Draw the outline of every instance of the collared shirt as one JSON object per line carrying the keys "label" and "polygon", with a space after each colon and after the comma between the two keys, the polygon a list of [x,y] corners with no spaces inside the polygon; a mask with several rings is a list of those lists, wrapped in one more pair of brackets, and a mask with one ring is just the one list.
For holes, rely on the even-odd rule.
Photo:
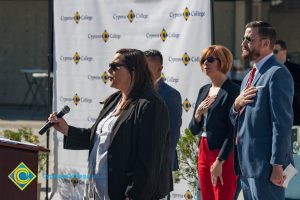
{"label": "collared shirt", "polygon": [[265,63],[273,54],[274,53],[271,53],[269,54],[260,60],[259,62],[255,63],[254,64],[257,69],[255,73],[255,74],[254,78],[257,74],[259,70],[260,71],[262,67]]}
{"label": "collared shirt", "polygon": [[108,149],[112,139],[112,129],[115,123],[119,116],[120,115],[114,116],[112,111],[108,115],[99,122],[94,140],[94,145],[89,158],[88,169],[89,167],[89,174],[91,177],[89,184],[89,190],[87,196],[91,197],[91,193],[94,193],[95,197],[91,199],[100,200],[109,200],[108,189],[108,164],[107,159]]}

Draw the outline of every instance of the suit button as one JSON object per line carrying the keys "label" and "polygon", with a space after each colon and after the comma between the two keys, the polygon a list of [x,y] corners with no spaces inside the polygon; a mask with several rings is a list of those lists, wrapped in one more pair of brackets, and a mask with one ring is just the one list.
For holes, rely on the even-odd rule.
{"label": "suit button", "polygon": [[109,172],[113,172],[113,169],[111,168],[109,168]]}
{"label": "suit button", "polygon": [[111,159],[112,157],[112,155],[110,153],[108,156],[108,159]]}

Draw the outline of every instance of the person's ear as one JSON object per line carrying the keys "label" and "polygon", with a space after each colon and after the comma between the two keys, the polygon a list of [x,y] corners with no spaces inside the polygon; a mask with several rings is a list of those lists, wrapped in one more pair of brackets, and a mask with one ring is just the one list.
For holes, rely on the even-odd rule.
{"label": "person's ear", "polygon": [[263,47],[270,48],[271,44],[270,40],[268,39],[263,39],[262,41]]}

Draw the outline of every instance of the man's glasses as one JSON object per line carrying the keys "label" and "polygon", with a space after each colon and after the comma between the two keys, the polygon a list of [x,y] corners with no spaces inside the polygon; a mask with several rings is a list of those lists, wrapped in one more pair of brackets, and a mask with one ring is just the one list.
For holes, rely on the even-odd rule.
{"label": "man's glasses", "polygon": [[211,56],[208,56],[206,59],[207,62],[212,63],[216,60],[219,61],[221,61],[219,59]]}
{"label": "man's glasses", "polygon": [[109,66],[110,69],[114,71],[115,71],[121,67],[122,66],[126,66],[124,64],[118,63],[110,63]]}
{"label": "man's glasses", "polygon": [[242,38],[242,42],[246,41],[247,42],[251,42],[253,39],[249,36],[243,36]]}

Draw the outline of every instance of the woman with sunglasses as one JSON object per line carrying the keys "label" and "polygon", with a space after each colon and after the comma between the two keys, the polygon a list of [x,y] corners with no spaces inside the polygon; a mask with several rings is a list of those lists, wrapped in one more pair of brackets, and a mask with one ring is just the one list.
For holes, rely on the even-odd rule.
{"label": "woman with sunglasses", "polygon": [[207,48],[202,52],[202,56],[200,62],[201,71],[210,78],[211,83],[204,86],[200,89],[192,119],[189,126],[192,133],[200,136],[199,152],[198,157],[198,172],[200,184],[202,200],[232,200],[236,189],[236,184],[237,178],[234,173],[233,147],[234,143],[234,130],[229,118],[229,112],[232,105],[239,92],[239,86],[228,79],[227,74],[231,67],[233,59],[231,52],[226,47],[219,45],[214,45]]}
{"label": "woman with sunglasses", "polygon": [[115,55],[108,71],[108,82],[110,86],[118,90],[104,101],[104,106],[95,124],[89,129],[83,129],[69,126],[63,118],[57,118],[54,112],[50,115],[49,120],[55,122],[54,128],[64,134],[64,148],[69,149],[89,149],[88,169],[90,177],[87,186],[85,194],[87,199],[91,198],[98,200],[156,200],[166,195],[167,191],[163,194],[158,193],[157,186],[161,180],[162,173],[171,173],[169,167],[168,159],[164,159],[168,152],[167,148],[169,123],[167,108],[163,102],[154,91],[151,76],[147,66],[147,62],[143,52],[135,49],[120,49]]}

